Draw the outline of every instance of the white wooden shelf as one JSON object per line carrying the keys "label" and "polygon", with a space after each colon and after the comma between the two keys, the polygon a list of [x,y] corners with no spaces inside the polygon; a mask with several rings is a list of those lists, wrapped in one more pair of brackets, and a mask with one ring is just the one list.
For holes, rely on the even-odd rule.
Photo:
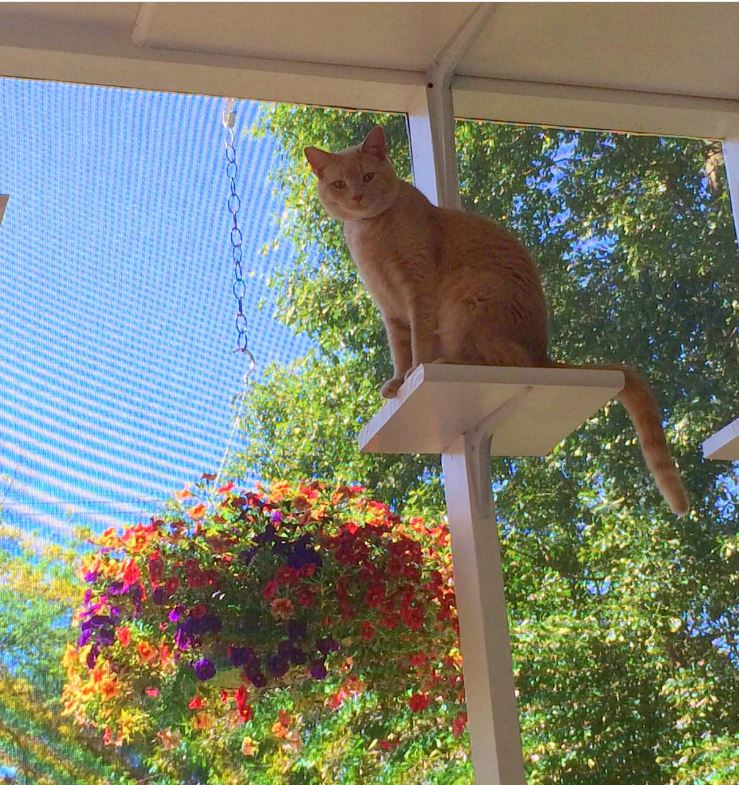
{"label": "white wooden shelf", "polygon": [[500,456],[529,456],[544,455],[591,416],[624,387],[624,377],[621,371],[580,369],[552,369],[431,364],[419,366],[401,387],[396,398],[389,400],[360,433],[359,441],[362,452],[397,453],[442,453],[459,435],[471,431],[496,411],[501,414],[493,430],[491,453]]}
{"label": "white wooden shelf", "polygon": [[359,435],[362,452],[403,453],[441,453],[450,532],[473,763],[476,785],[526,785],[514,686],[501,559],[491,488],[491,454],[515,456],[543,455],[584,422],[624,387],[624,377],[621,371],[523,368],[431,364],[419,366],[401,386],[397,398],[387,401]]}
{"label": "white wooden shelf", "polygon": [[739,417],[733,421],[704,441],[702,446],[704,458],[714,460],[739,460]]}

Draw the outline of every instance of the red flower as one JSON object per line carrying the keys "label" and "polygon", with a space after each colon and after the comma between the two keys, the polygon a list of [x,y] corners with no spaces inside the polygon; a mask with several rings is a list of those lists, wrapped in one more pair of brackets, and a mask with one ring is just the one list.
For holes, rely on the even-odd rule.
{"label": "red flower", "polygon": [[410,698],[408,702],[410,709],[414,712],[419,712],[428,708],[430,704],[430,699],[427,694],[415,693]]}
{"label": "red flower", "polygon": [[150,556],[148,567],[150,579],[153,585],[156,585],[162,582],[164,569],[164,564],[158,552]]}
{"label": "red flower", "polygon": [[383,585],[379,583],[377,583],[370,586],[365,595],[365,601],[369,607],[377,608],[385,602],[385,589]]}
{"label": "red flower", "polygon": [[116,635],[118,640],[122,647],[127,647],[130,643],[131,639],[131,635],[129,627],[120,627],[116,629]]}
{"label": "red flower", "polygon": [[458,737],[462,735],[466,727],[468,720],[468,716],[466,712],[459,712],[452,724],[452,732],[455,737]]}
{"label": "red flower", "polygon": [[207,613],[208,609],[206,605],[202,603],[198,603],[191,609],[190,616],[195,619],[200,619],[204,617]]}
{"label": "red flower", "polygon": [[308,587],[300,586],[296,592],[297,603],[303,607],[309,607],[313,605],[315,599],[314,594]]}
{"label": "red flower", "polygon": [[129,559],[124,567],[122,576],[125,587],[129,587],[140,580],[140,571],[136,563],[133,559]]}
{"label": "red flower", "polygon": [[420,630],[422,626],[424,617],[422,609],[416,606],[403,606],[400,611],[401,619],[406,626],[415,631]]}
{"label": "red flower", "polygon": [[428,660],[427,656],[423,653],[417,653],[410,656],[409,660],[411,665],[415,667],[420,667],[426,664]]}
{"label": "red flower", "polygon": [[206,702],[201,696],[194,696],[188,705],[188,709],[195,710],[205,708]]}
{"label": "red flower", "polygon": [[290,585],[295,583],[298,579],[299,573],[296,569],[286,565],[282,565],[276,570],[274,580],[280,585]]}
{"label": "red flower", "polygon": [[375,630],[371,623],[366,621],[362,623],[360,633],[361,638],[366,641],[370,641],[374,638],[375,634]]}
{"label": "red flower", "polygon": [[264,599],[268,601],[272,600],[275,596],[277,591],[278,586],[277,581],[273,579],[268,582],[264,587],[262,593]]}
{"label": "red flower", "polygon": [[167,578],[165,582],[165,589],[166,593],[170,596],[176,592],[179,587],[179,580],[177,576],[172,576]]}

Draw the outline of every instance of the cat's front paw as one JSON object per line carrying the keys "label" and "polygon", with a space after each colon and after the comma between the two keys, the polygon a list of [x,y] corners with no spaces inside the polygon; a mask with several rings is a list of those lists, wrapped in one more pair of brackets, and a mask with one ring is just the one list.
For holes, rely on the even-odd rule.
{"label": "cat's front paw", "polygon": [[396,397],[398,391],[404,380],[403,378],[395,377],[386,381],[381,388],[381,393],[384,398],[391,398]]}

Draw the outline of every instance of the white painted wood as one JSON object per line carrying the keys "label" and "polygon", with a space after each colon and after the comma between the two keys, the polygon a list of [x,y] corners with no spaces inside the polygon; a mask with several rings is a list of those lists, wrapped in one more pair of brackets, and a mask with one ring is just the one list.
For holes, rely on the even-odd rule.
{"label": "white painted wood", "polygon": [[739,101],[735,100],[670,93],[656,93],[608,88],[535,82],[459,75],[453,82],[456,117],[516,123],[679,136],[706,139],[722,139],[739,133]]}
{"label": "white painted wood", "polygon": [[455,117],[451,84],[457,64],[466,50],[470,46],[487,22],[496,5],[482,2],[468,15],[460,26],[446,42],[430,64],[425,75],[425,95],[409,110],[409,131],[412,155],[414,181],[433,203],[439,206],[460,209],[461,203],[455,141]]}
{"label": "white painted wood", "polygon": [[419,366],[400,388],[397,398],[389,400],[360,433],[360,448],[366,452],[401,453],[442,453],[459,435],[473,429],[487,416],[526,389],[530,390],[496,427],[492,442],[492,454],[515,456],[544,455],[594,413],[623,388],[624,378],[619,370],[517,368],[432,364]]}
{"label": "white painted wood", "polygon": [[505,600],[502,566],[491,488],[489,432],[484,429],[458,436],[442,457],[444,480],[452,547],[456,599],[460,625],[460,636],[473,765],[476,785],[525,785],[525,780]]}
{"label": "white painted wood", "polygon": [[732,461],[739,460],[739,417],[733,421],[704,441],[702,446],[704,458],[714,460],[728,460]]}
{"label": "white painted wood", "polygon": [[0,226],[3,220],[5,211],[9,200],[9,195],[0,194]]}
{"label": "white painted wood", "polygon": [[[345,4],[245,4],[180,4],[99,4],[0,3],[0,75],[266,100],[296,102],[402,112],[414,111],[426,83],[425,72],[436,53],[474,6],[448,3]],[[541,50],[527,45],[528,37],[542,34],[534,20],[545,11],[529,4],[500,4],[485,27],[461,65],[463,76],[454,77],[454,102],[457,116],[496,120],[726,139],[739,135],[739,80],[736,76],[739,49],[720,43],[736,39],[736,9],[727,16],[726,5],[700,4],[701,27],[690,24],[681,6],[663,5],[670,21],[669,33],[659,39],[662,76],[681,73],[691,80],[654,81],[656,69],[638,66],[654,47],[636,47],[628,34],[614,38],[592,15],[617,13],[624,25],[639,29],[645,19],[657,13],[655,4],[622,4],[616,13],[605,4],[591,4],[587,10],[591,24],[617,44],[619,68],[609,67],[607,83],[597,79],[597,47],[577,18],[565,25],[567,34],[548,38],[548,57],[555,57],[557,42],[571,35],[582,38],[581,50],[563,49],[559,65],[568,68],[579,62],[579,71],[557,81],[537,59]],[[500,18],[518,23],[515,35],[499,36]],[[563,19],[576,15],[570,4],[552,4]],[[511,68],[521,50],[526,52],[525,69]],[[694,46],[700,34],[710,38],[710,46]],[[384,31],[380,37],[366,35],[368,29]],[[284,16],[291,9],[284,24],[269,23]],[[332,45],[322,45],[329,33]],[[338,19],[346,30],[335,28]]]}
{"label": "white painted wood", "polygon": [[723,144],[723,148],[725,168],[729,189],[737,240],[739,243],[739,129],[737,129],[737,134],[733,138],[724,140]]}

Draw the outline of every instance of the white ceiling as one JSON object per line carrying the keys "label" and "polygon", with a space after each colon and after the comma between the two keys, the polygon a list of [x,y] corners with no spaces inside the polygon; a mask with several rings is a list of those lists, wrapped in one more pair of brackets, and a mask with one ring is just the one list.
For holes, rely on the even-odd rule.
{"label": "white ceiling", "polygon": [[[0,3],[0,74],[6,75],[377,109],[407,111],[422,95],[425,70],[477,4],[467,3],[69,3]],[[739,135],[739,3],[499,3],[458,66],[454,104],[459,116],[724,138]]]}

